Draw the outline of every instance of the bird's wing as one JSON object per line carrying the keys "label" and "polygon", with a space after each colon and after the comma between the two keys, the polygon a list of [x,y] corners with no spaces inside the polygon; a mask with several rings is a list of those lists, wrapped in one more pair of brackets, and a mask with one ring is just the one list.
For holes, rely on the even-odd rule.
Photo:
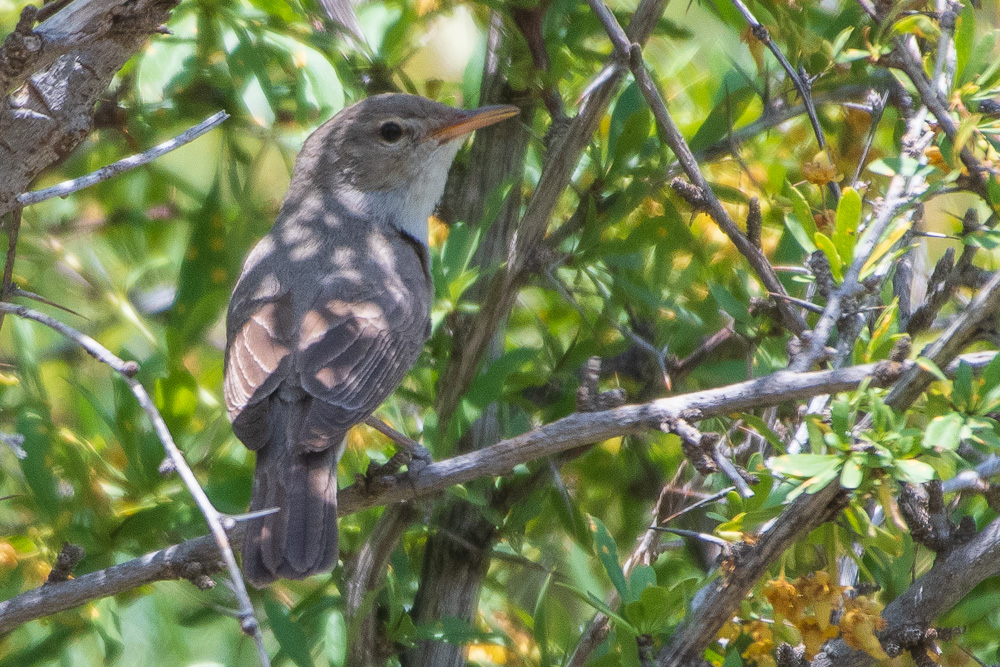
{"label": "bird's wing", "polygon": [[411,289],[401,288],[401,284],[369,284],[360,290],[357,285],[332,283],[323,289],[301,319],[294,363],[302,388],[314,398],[304,419],[298,444],[304,451],[319,451],[336,443],[351,426],[364,420],[396,387],[419,355],[426,337],[428,292],[424,278],[420,274],[420,282]]}
{"label": "bird's wing", "polygon": [[225,363],[224,395],[228,413],[238,437],[251,449],[257,450],[266,443],[266,427],[267,397],[274,392],[287,372],[293,347],[293,333],[294,305],[288,282],[267,271],[263,261],[273,250],[273,240],[266,236],[248,256],[242,275],[234,291],[227,316],[227,343]]}

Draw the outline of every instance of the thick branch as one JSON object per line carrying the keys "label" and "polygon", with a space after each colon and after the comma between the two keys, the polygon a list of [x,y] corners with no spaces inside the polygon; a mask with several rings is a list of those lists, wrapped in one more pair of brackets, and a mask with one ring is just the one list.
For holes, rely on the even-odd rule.
{"label": "thick branch", "polygon": [[[705,418],[807,398],[811,396],[851,390],[875,372],[877,364],[868,364],[838,370],[803,373],[784,371],[748,382],[656,400],[646,404],[625,406],[605,411],[574,414],[540,428],[480,450],[431,464],[414,477],[408,473],[395,478],[397,482],[373,494],[356,484],[340,491],[338,513],[343,516],[376,506],[417,499],[440,492],[450,486],[486,476],[498,476],[508,473],[518,465],[587,444],[623,435],[658,429],[663,421],[698,411]],[[75,579],[26,592],[0,604],[0,635],[28,621],[50,615],[92,600],[116,594],[155,581],[183,577],[185,564],[193,563],[213,571],[219,571],[219,551],[213,536],[203,536],[101,571],[82,575]],[[982,368],[992,360],[994,353],[975,353],[961,358],[975,368]],[[242,543],[243,524],[238,524],[229,534],[230,542],[237,547]],[[953,372],[958,364],[951,364],[947,372]]]}
{"label": "thick branch", "polygon": [[755,545],[746,549],[746,553],[735,552],[731,570],[713,581],[699,595],[699,602],[657,658],[656,667],[686,667],[699,663],[707,646],[714,640],[719,630],[731,617],[734,610],[775,560],[789,547],[822,523],[836,515],[839,508],[837,500],[840,489],[839,483],[831,483],[815,494],[802,494],[784,510],[769,530],[763,534]]}
{"label": "thick branch", "polygon": [[[930,627],[937,618],[949,610],[983,580],[1000,574],[1000,519],[996,519],[970,541],[952,551],[947,558],[940,560],[901,595],[886,607],[882,614],[887,624],[885,631],[879,634],[888,637],[898,636],[905,628],[914,627],[925,629]],[[875,660],[868,654],[849,648],[841,638],[829,643],[824,653],[831,659],[829,664],[846,667],[865,667],[875,664]]]}

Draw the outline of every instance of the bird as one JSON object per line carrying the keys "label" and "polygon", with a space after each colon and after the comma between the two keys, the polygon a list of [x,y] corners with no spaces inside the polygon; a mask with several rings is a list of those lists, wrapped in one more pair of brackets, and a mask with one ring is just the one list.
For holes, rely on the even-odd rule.
{"label": "bird", "polygon": [[250,250],[234,289],[227,314],[224,383],[225,404],[236,437],[256,455],[248,523],[242,551],[243,575],[257,588],[281,578],[298,579],[333,570],[338,560],[337,471],[348,430],[366,419],[393,392],[416,361],[430,333],[430,307],[433,294],[428,243],[428,221],[443,193],[449,169],[465,137],[475,130],[517,115],[517,107],[502,104],[464,111],[415,95],[392,93],[369,97],[343,109],[308,136],[296,160],[288,191],[271,230]]}

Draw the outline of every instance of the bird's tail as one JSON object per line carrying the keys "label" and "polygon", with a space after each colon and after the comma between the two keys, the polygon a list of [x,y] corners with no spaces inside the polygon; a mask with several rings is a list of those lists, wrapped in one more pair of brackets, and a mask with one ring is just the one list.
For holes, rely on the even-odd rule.
{"label": "bird's tail", "polygon": [[337,466],[343,438],[339,438],[334,445],[321,451],[303,453],[295,447],[308,405],[306,401],[288,402],[272,397],[268,412],[268,443],[258,450],[250,506],[250,512],[278,508],[275,513],[249,521],[243,548],[243,567],[245,576],[254,586],[262,587],[279,578],[301,579],[311,575],[332,570],[338,558],[337,503]]}

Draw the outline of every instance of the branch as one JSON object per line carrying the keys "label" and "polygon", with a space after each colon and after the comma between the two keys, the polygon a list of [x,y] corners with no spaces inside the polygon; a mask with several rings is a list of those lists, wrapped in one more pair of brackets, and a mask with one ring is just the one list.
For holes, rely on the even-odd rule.
{"label": "branch", "polygon": [[[823,151],[826,147],[825,137],[817,115],[811,93],[811,84],[795,71],[787,59],[771,38],[768,29],[759,22],[742,0],[731,0],[737,9],[750,26],[753,35],[769,49],[778,61],[792,82],[801,97],[819,147]],[[839,187],[835,181],[830,181],[828,186],[835,199],[839,199],[840,193]]]}
{"label": "branch", "polygon": [[146,151],[120,160],[79,178],[66,181],[42,190],[24,193],[17,196],[18,203],[25,207],[55,197],[64,197],[71,193],[91,186],[129,170],[145,164],[190,142],[206,133],[230,117],[226,111],[220,111],[197,125],[190,128],[181,134]]}
{"label": "branch", "polygon": [[[800,373],[784,371],[746,382],[598,412],[576,413],[550,424],[483,449],[430,464],[417,474],[402,473],[373,493],[357,483],[340,491],[338,514],[344,516],[373,507],[430,496],[448,488],[480,477],[505,475],[519,465],[584,445],[624,435],[659,429],[662,422],[699,412],[702,419],[856,388],[864,380],[873,376],[880,364],[867,364],[835,370]],[[88,601],[114,595],[155,581],[181,578],[188,564],[219,571],[219,547],[212,536],[203,536],[100,571],[82,575],[72,580],[29,591],[0,604],[0,636],[29,621],[68,609]],[[978,369],[987,366],[996,353],[975,353],[960,358]],[[244,528],[242,522],[229,532],[230,544],[241,546]],[[953,374],[959,364],[953,363],[945,371]],[[912,367],[914,362],[905,362],[902,369]],[[20,308],[1,303],[0,308]]]}
{"label": "branch", "polygon": [[[970,541],[954,550],[944,559],[938,559],[932,568],[885,608],[882,615],[887,624],[885,630],[879,633],[881,637],[897,638],[911,629],[927,630],[938,617],[947,612],[983,580],[1000,574],[1000,519],[996,519]],[[866,667],[876,663],[870,655],[849,648],[841,638],[830,642],[823,653],[831,660],[828,664],[846,667]]]}
{"label": "branch", "polygon": [[149,35],[159,32],[178,0],[77,0],[64,7],[32,31],[33,17],[22,17],[21,25],[0,50],[0,83],[5,93],[22,80],[25,84],[7,98],[0,112],[0,173],[5,174],[0,186],[0,216],[18,206],[16,199],[42,170],[62,160],[89,134],[93,120],[93,106],[122,65],[137,52]]}
{"label": "branch", "polygon": [[[924,72],[922,63],[907,45],[912,43],[911,39],[898,38],[893,54],[897,57],[895,63],[904,72],[914,85],[921,100],[935,118],[946,135],[953,143],[957,137],[958,128],[947,107]],[[982,165],[967,146],[962,146],[958,156],[968,170],[974,191],[982,197],[987,203],[991,203],[985,184],[984,173],[990,171]]]}
{"label": "branch", "polygon": [[[8,224],[7,237],[7,248],[2,278],[0,282],[0,301],[4,301],[13,289],[13,268],[16,257],[16,249],[22,216],[22,209],[19,207],[13,210]],[[2,328],[5,313],[0,312],[0,328]]]}
{"label": "branch", "polygon": [[[624,71],[615,58],[594,79],[582,96],[577,115],[562,127],[563,119],[556,118],[549,132],[552,142],[546,153],[541,176],[521,218],[509,249],[510,260],[506,269],[497,272],[487,286],[480,309],[464,330],[463,344],[455,348],[443,380],[438,383],[437,407],[440,424],[446,425],[477,370],[491,339],[511,308],[545,234],[551,215],[571,179],[581,156],[610,105],[614,93],[624,76]],[[643,43],[649,38],[666,5],[666,0],[642,0],[629,26],[629,33],[636,42]]]}
{"label": "branch", "polygon": [[[729,215],[703,175],[694,156],[673,120],[662,98],[643,61],[641,46],[637,43],[633,43],[602,0],[589,0],[591,8],[598,17],[608,34],[619,58],[627,62],[652,112],[663,137],[673,151],[692,184],[697,189],[701,204],[715,222],[730,239],[747,260],[767,290],[780,295],[788,295],[784,287],[764,253],[751,242]],[[805,322],[794,308],[784,299],[774,299],[785,326],[797,336],[806,329]]]}
{"label": "branch", "polygon": [[[1000,310],[1000,272],[996,272],[987,284],[982,288],[942,335],[924,349],[921,354],[939,366],[950,363],[962,350],[972,342],[979,333],[982,322],[987,318],[995,317]],[[927,387],[934,379],[933,375],[913,364],[893,387],[886,399],[886,404],[898,410],[911,404]]]}
{"label": "branch", "polygon": [[239,605],[239,618],[243,632],[255,638],[262,665],[268,667],[270,663],[251,601],[222,523],[234,524],[233,520],[223,516],[214,508],[176,444],[156,406],[142,384],[135,379],[140,367],[135,361],[124,361],[92,338],[46,315],[22,306],[0,302],[0,312],[9,313],[44,324],[75,342],[94,358],[115,370],[127,384],[140,405],[151,421],[155,431],[176,471],[180,476],[191,493],[208,524],[218,550],[229,572],[233,585],[233,590]]}

